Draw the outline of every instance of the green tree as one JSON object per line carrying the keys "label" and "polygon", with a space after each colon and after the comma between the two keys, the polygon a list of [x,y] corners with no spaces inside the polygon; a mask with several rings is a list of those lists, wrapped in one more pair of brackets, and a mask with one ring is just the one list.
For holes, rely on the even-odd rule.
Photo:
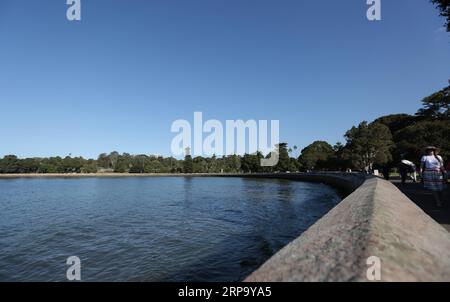
{"label": "green tree", "polygon": [[211,158],[208,163],[208,172],[211,173],[216,173],[220,172],[218,166],[219,168],[219,165],[215,153]]}
{"label": "green tree", "polygon": [[193,160],[191,155],[190,154],[190,148],[186,148],[186,153],[183,164],[183,172],[186,173],[193,173]]}
{"label": "green tree", "polygon": [[244,154],[244,155],[241,160],[241,168],[244,173],[254,173],[259,172],[261,171],[261,167],[260,163],[261,153],[259,153],[254,154]]}
{"label": "green tree", "polygon": [[145,170],[148,159],[146,155],[137,155],[133,157],[131,167],[129,171],[131,173],[143,173],[147,172]]}
{"label": "green tree", "polygon": [[193,158],[193,172],[196,173],[207,173],[208,171],[208,163],[206,159],[201,156],[200,156]]}
{"label": "green tree", "polygon": [[81,173],[96,173],[97,171],[97,164],[95,160],[89,159],[91,160],[86,161],[81,168]]}
{"label": "green tree", "polygon": [[[332,146],[328,143],[324,141],[315,141],[301,151],[301,154],[298,159],[299,162],[302,167],[307,170],[314,170],[319,162],[324,162],[328,161],[330,157],[334,155],[334,151]],[[323,168],[323,163],[322,166]]]}
{"label": "green tree", "polygon": [[293,158],[290,158],[289,161],[289,169],[287,170],[294,172],[296,172],[300,170],[300,166],[301,166],[297,159]]}
{"label": "green tree", "polygon": [[289,145],[286,143],[281,143],[277,145],[276,144],[277,151],[279,155],[279,159],[277,165],[274,167],[276,171],[282,172],[286,172],[289,171],[290,163],[290,159],[287,146]]}
{"label": "green tree", "polygon": [[81,171],[81,169],[84,163],[82,162],[84,161],[82,157],[73,158],[69,156],[66,156],[62,161],[62,173],[80,173]]}
{"label": "green tree", "polygon": [[240,171],[241,165],[241,161],[239,156],[235,154],[234,154],[229,157],[229,164],[230,172],[232,172],[236,173]]}
{"label": "green tree", "polygon": [[161,161],[159,157],[155,157],[151,156],[146,158],[144,162],[144,172],[147,173],[166,173],[168,172],[168,168],[164,166],[162,161]]}
{"label": "green tree", "polygon": [[450,31],[450,1],[448,0],[431,0],[432,3],[435,4],[440,11],[440,15],[446,18],[446,21],[447,31]]}
{"label": "green tree", "polygon": [[[337,142],[333,147],[334,154],[330,157],[328,158],[324,164],[325,166],[328,170],[337,171],[344,171],[351,167],[351,161],[347,158],[346,157],[346,150],[345,146],[341,143]],[[320,166],[321,162],[319,161],[318,165],[320,169]]]}
{"label": "green tree", "polygon": [[440,148],[440,152],[444,159],[450,159],[450,120],[425,120],[412,125],[401,130],[396,133],[394,139],[396,142],[397,153],[402,155],[407,158],[418,163],[425,147],[430,145],[434,145]]}
{"label": "green tree", "polygon": [[98,167],[106,169],[110,168],[109,167],[109,159],[107,154],[105,153],[103,153],[99,155],[97,159],[97,163]]}
{"label": "green tree", "polygon": [[24,158],[26,159],[18,160],[18,168],[19,168],[18,172],[21,173],[37,173],[39,169],[40,163],[40,159],[36,158]]}
{"label": "green tree", "polygon": [[391,115],[383,116],[375,120],[374,123],[380,123],[387,126],[390,130],[393,136],[398,131],[413,124],[417,121],[417,117],[407,114],[393,114]]}
{"label": "green tree", "polygon": [[19,169],[19,159],[14,155],[7,155],[1,160],[0,161],[0,173],[18,173]]}
{"label": "green tree", "polygon": [[[133,158],[134,157],[127,153],[124,153],[118,157],[115,169],[114,168],[114,172],[119,173],[125,173],[129,172],[132,166]],[[109,159],[107,159],[107,166],[109,166]]]}
{"label": "green tree", "polygon": [[181,161],[179,161],[172,157],[167,157],[169,158],[162,158],[163,164],[166,169],[169,173],[178,173],[182,172],[182,166]]}
{"label": "green tree", "polygon": [[347,154],[353,165],[355,168],[363,170],[369,170],[373,169],[373,165],[376,164],[382,165],[388,163],[392,158],[390,151],[393,145],[392,135],[388,127],[379,123],[373,123],[369,124],[365,121],[360,123],[358,127],[352,127],[345,135],[347,142],[346,148]]}
{"label": "green tree", "polygon": [[109,168],[113,170],[114,171],[116,169],[118,160],[119,160],[120,155],[117,151],[113,151],[108,155],[109,163]]}
{"label": "green tree", "polygon": [[427,97],[422,100],[423,108],[419,109],[416,115],[423,118],[428,119],[450,119],[450,86],[447,87]]}

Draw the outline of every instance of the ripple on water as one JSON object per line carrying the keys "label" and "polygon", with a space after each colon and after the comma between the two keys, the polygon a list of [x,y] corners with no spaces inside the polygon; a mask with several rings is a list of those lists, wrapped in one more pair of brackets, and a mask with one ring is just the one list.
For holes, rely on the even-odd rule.
{"label": "ripple on water", "polygon": [[78,256],[82,262],[82,278],[86,281],[239,281],[260,265],[278,250],[295,238],[340,201],[339,195],[332,189],[324,185],[280,180],[261,180],[222,178],[121,178],[0,180],[0,281],[64,281],[67,267],[65,262],[68,256]]}

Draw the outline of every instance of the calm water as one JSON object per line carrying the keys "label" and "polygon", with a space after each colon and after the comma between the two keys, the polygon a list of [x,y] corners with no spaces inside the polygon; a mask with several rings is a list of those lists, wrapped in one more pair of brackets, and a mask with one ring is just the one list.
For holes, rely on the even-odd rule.
{"label": "calm water", "polygon": [[66,281],[66,259],[73,254],[81,259],[81,276],[83,281],[240,281],[277,251],[300,234],[339,202],[340,198],[336,191],[325,185],[281,180],[257,180],[233,178],[208,178],[156,177],[152,178],[118,178],[58,179],[22,179],[0,180],[0,281]]}

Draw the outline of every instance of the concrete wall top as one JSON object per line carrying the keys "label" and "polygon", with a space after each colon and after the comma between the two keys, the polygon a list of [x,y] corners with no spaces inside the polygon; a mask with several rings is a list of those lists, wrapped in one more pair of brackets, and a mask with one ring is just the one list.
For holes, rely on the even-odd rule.
{"label": "concrete wall top", "polygon": [[299,237],[281,250],[247,278],[246,281],[367,281],[368,258],[375,255],[381,262],[381,281],[450,281],[450,234],[413,203],[392,184],[382,179],[373,177],[368,179],[357,189],[326,215],[312,226]]}

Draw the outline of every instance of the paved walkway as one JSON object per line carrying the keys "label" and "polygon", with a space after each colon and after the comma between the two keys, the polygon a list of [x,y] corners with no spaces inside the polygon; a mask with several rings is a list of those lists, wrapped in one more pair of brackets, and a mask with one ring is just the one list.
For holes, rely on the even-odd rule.
{"label": "paved walkway", "polygon": [[394,178],[390,180],[407,196],[418,206],[426,213],[440,224],[450,232],[450,190],[448,185],[447,189],[444,195],[444,208],[438,208],[435,203],[433,196],[431,192],[425,191],[420,183],[414,183],[409,180],[404,184],[401,184],[400,180]]}

